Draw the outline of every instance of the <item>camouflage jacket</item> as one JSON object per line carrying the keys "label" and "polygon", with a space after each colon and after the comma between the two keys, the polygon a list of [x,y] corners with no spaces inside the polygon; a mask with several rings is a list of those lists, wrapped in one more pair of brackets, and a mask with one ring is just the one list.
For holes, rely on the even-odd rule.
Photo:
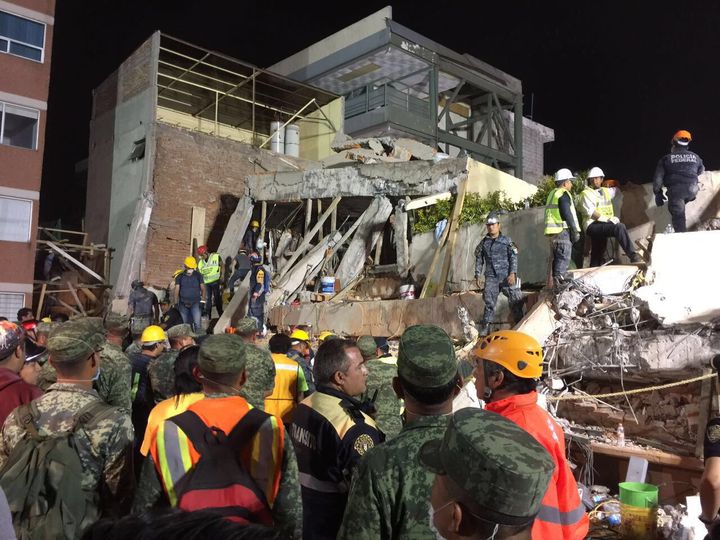
{"label": "camouflage jacket", "polygon": [[246,366],[247,374],[247,380],[241,390],[241,395],[254,407],[265,410],[265,397],[272,394],[275,384],[275,375],[276,373],[275,364],[269,352],[265,355],[253,355],[248,357]]}
{"label": "camouflage jacket", "polygon": [[171,350],[150,361],[147,370],[154,401],[156,404],[175,395],[174,386],[175,375],[174,370],[175,362],[179,353],[179,350]]}
{"label": "camouflage jacket", "polygon": [[[97,491],[101,497],[100,505],[104,515],[120,516],[127,512],[132,499],[134,487],[134,477],[132,463],[132,449],[134,434],[129,414],[118,407],[114,413],[98,421],[97,425],[90,431],[79,429],[75,437],[79,457],[83,467],[83,475],[79,480],[82,490]],[[72,384],[57,383],[50,386],[46,394],[35,400],[40,414],[37,427],[42,436],[70,430],[75,414],[92,401],[100,399],[97,393]],[[16,443],[27,435],[13,413],[5,421],[0,439],[0,467],[4,466]]]}
{"label": "camouflage jacket", "polygon": [[435,475],[423,467],[417,459],[418,450],[427,440],[442,439],[446,428],[448,416],[429,416],[419,418],[404,426],[401,432],[393,439],[368,451],[361,462],[352,486],[338,539],[365,539],[369,540],[406,538],[436,540],[436,535],[430,530],[428,511],[432,486]]}
{"label": "camouflage jacket", "polygon": [[365,364],[369,372],[366,384],[367,385],[366,396],[371,400],[377,391],[375,402],[377,413],[375,420],[379,428],[386,436],[386,440],[395,437],[402,429],[401,413],[402,403],[395,393],[392,387],[392,380],[397,374],[397,359],[390,356],[371,360]]}

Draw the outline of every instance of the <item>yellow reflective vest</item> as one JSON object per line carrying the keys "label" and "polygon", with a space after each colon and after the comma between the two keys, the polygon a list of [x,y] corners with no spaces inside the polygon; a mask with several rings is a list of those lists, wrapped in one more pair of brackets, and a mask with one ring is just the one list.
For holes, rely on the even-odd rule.
{"label": "yellow reflective vest", "polygon": [[299,401],[300,384],[298,380],[302,374],[302,369],[298,362],[280,353],[272,353],[272,356],[276,371],[274,388],[272,394],[265,398],[265,412],[276,416],[282,418],[284,422],[289,422],[293,411]]}
{"label": "yellow reflective vest", "polygon": [[[545,212],[545,224],[544,235],[553,235],[561,233],[564,230],[568,229],[568,225],[561,217],[559,206],[559,200],[562,195],[569,192],[564,188],[560,187],[553,190],[549,193],[546,201]],[[578,223],[576,211],[572,197],[570,197],[571,212],[577,224]]]}
{"label": "yellow reflective vest", "polygon": [[585,207],[588,206],[592,207],[601,215],[609,218],[614,216],[614,210],[612,202],[612,195],[610,190],[606,186],[596,190],[589,186],[584,189],[579,198],[580,212],[583,219],[583,229],[587,229],[589,225],[596,221],[588,213]]}
{"label": "yellow reflective vest", "polygon": [[203,277],[204,282],[205,284],[212,283],[220,279],[221,271],[221,262],[220,255],[216,253],[211,253],[209,256],[207,261],[201,258],[198,264],[198,269]]}

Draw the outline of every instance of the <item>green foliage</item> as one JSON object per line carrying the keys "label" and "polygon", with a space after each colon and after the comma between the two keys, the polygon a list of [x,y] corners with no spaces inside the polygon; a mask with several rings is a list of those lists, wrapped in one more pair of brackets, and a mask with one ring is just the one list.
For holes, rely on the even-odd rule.
{"label": "green foliage", "polygon": [[[538,190],[534,196],[530,200],[530,206],[533,207],[544,206],[546,202],[548,194],[556,187],[554,180],[554,176],[550,175],[542,176],[542,179],[538,186]],[[576,178],[573,182],[572,193],[575,197],[582,192],[586,185],[588,171],[586,170],[576,172]]]}

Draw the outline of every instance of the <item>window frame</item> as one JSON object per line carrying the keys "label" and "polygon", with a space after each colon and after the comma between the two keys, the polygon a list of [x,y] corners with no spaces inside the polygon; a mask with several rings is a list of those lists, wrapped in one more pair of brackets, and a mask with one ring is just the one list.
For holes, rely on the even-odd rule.
{"label": "window frame", "polygon": [[5,239],[0,237],[0,242],[8,242],[28,244],[32,241],[33,220],[34,204],[32,199],[7,195],[0,193],[0,199],[10,199],[12,200],[30,203],[30,210],[27,231],[27,240],[15,240]]}
{"label": "window frame", "polygon": [[[40,122],[41,110],[5,101],[0,101],[0,146],[7,146],[20,149],[34,151],[38,151],[39,146],[40,126]],[[31,148],[4,143],[2,142],[4,133],[6,112],[6,105],[30,111],[37,113],[37,125],[35,132],[33,147]]]}
{"label": "window frame", "polygon": [[[45,50],[47,42],[47,24],[37,20],[5,10],[0,9],[0,13],[4,13],[30,22],[42,25],[43,29],[43,45],[41,47],[8,37],[0,34],[0,39],[7,41],[8,45],[7,51],[0,50],[0,54],[7,54],[34,62],[44,64],[45,56]],[[12,43],[17,43],[17,44],[35,49],[39,49],[41,53],[39,60],[11,52],[10,48]]]}
{"label": "window frame", "polygon": [[[26,299],[26,293],[22,292],[14,291],[0,290],[0,295],[9,295],[13,296],[17,295],[22,297],[22,302],[23,306],[24,306]],[[9,318],[7,319],[12,320],[16,316],[15,313],[11,313]]]}

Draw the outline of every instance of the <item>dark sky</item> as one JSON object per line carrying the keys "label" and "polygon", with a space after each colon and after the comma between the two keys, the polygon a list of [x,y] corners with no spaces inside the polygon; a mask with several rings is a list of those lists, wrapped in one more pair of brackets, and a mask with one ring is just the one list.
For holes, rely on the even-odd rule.
{"label": "dark sky", "polygon": [[[577,170],[599,164],[610,177],[639,182],[649,181],[658,158],[666,151],[672,134],[679,129],[690,129],[695,140],[691,148],[702,156],[707,168],[720,168],[720,113],[718,95],[720,88],[720,2],[693,0],[685,2],[547,2],[507,0],[477,2],[394,2],[393,18],[400,23],[459,52],[467,52],[523,80],[526,116],[533,112],[533,119],[555,129],[556,142],[546,146],[546,172],[565,166]],[[87,157],[91,93],[126,57],[156,29],[207,48],[217,50],[264,68],[383,7],[388,1],[322,2],[147,0],[59,0],[57,6],[41,206],[42,220],[63,218],[63,225],[78,226],[84,204],[84,190],[73,178],[74,163]]]}

